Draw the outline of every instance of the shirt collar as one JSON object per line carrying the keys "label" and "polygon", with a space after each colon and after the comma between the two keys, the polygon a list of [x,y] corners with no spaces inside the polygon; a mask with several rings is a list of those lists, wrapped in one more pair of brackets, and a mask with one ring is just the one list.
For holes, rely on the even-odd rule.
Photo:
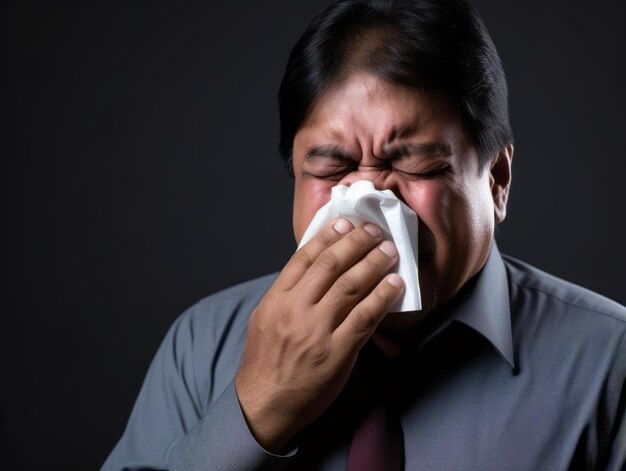
{"label": "shirt collar", "polygon": [[457,308],[454,316],[455,320],[468,326],[486,338],[509,364],[511,368],[515,368],[511,324],[508,282],[505,266],[495,241],[485,265],[478,275],[474,286]]}

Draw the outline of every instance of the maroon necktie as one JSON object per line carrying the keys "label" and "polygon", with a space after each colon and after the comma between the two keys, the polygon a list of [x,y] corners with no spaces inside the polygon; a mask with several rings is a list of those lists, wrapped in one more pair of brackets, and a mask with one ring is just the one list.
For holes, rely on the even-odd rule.
{"label": "maroon necktie", "polygon": [[387,408],[382,405],[378,405],[366,416],[364,420],[357,428],[353,437],[347,464],[346,471],[400,471],[404,469],[404,448],[402,428],[399,418]]}

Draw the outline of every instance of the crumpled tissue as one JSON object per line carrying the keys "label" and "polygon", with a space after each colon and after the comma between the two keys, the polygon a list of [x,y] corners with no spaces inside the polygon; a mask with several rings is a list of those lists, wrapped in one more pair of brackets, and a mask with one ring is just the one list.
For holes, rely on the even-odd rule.
{"label": "crumpled tissue", "polygon": [[375,189],[373,183],[362,179],[348,186],[338,185],[331,189],[331,198],[328,203],[318,210],[302,238],[298,249],[305,244],[325,226],[333,220],[340,217],[349,220],[355,227],[365,222],[371,222],[382,228],[385,239],[393,241],[398,251],[399,261],[388,271],[398,273],[405,282],[405,291],[401,298],[395,303],[390,312],[400,312],[421,310],[421,299],[418,275],[418,243],[417,239],[418,221],[416,213],[396,197],[391,190],[380,191]]}

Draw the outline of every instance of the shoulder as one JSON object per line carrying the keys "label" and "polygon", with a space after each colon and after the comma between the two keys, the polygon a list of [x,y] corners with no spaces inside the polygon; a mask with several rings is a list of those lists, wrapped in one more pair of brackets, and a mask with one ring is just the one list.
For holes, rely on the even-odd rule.
{"label": "shoulder", "polygon": [[[626,329],[626,307],[606,297],[580,286],[557,277],[512,257],[503,255],[503,259],[506,267],[512,297],[511,302],[521,302],[525,300],[534,304],[538,307],[551,308],[548,312],[557,313],[563,313],[575,317],[576,313],[584,317],[585,313],[597,319],[605,318],[606,322]],[[548,309],[539,309],[543,312]]]}
{"label": "shoulder", "polygon": [[279,274],[273,273],[244,282],[227,288],[212,294],[200,300],[190,308],[194,315],[201,315],[209,313],[213,313],[216,307],[232,306],[235,309],[239,309],[251,303],[256,304],[269,288]]}
{"label": "shoulder", "polygon": [[194,399],[202,411],[228,386],[237,371],[245,342],[249,317],[278,274],[274,273],[230,287],[203,298],[180,315],[171,327],[162,345],[163,356],[169,359],[170,370],[175,371],[184,376],[186,384],[195,384],[193,389],[199,395]]}
{"label": "shoulder", "polygon": [[214,333],[221,330],[246,327],[249,316],[279,274],[274,273],[235,285],[212,294],[200,300],[184,312],[180,317],[178,321],[203,330],[207,329]]}
{"label": "shoulder", "polygon": [[[611,443],[619,443],[619,438],[614,438],[624,413],[624,381],[626,377],[626,308],[618,303],[582,287],[554,276],[511,257],[503,256],[507,274],[513,339],[517,365],[516,377],[529,387],[523,397],[531,398],[533,417],[542,416],[542,431],[552,429],[555,437],[560,437],[564,434],[571,438],[564,441],[577,444],[576,455],[587,454],[588,461],[606,462],[611,451]],[[597,464],[593,468],[610,469],[603,465]],[[567,432],[563,431],[563,423],[567,423]],[[619,447],[612,453],[620,454]]]}
{"label": "shoulder", "polygon": [[513,337],[520,359],[526,359],[528,363],[541,368],[551,365],[556,369],[552,372],[554,377],[587,378],[587,383],[592,384],[591,378],[599,378],[614,374],[623,379],[626,374],[626,308],[618,303],[582,287],[561,279],[511,257],[504,257],[509,283],[509,296]]}
{"label": "shoulder", "polygon": [[509,295],[514,341],[521,350],[533,351],[540,356],[537,361],[545,361],[546,357],[561,358],[578,358],[577,366],[587,363],[590,371],[596,371],[602,364],[608,372],[616,362],[623,362],[618,358],[624,355],[626,347],[626,308],[618,303],[592,291],[549,274],[530,265],[510,257],[503,257],[509,282]]}

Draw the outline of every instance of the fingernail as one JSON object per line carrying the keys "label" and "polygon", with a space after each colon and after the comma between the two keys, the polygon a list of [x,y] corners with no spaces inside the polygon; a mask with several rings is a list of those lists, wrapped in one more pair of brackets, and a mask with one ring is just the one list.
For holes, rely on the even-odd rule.
{"label": "fingernail", "polygon": [[380,236],[382,232],[380,228],[379,227],[375,225],[370,223],[367,223],[363,226],[366,232],[375,237],[379,237]]}
{"label": "fingernail", "polygon": [[341,234],[347,234],[352,228],[351,224],[346,220],[344,219],[339,219],[333,226],[334,230]]}
{"label": "fingernail", "polygon": [[397,288],[401,288],[405,285],[402,279],[399,275],[394,273],[387,277],[387,282],[393,286]]}
{"label": "fingernail", "polygon": [[397,250],[395,246],[392,242],[388,241],[383,241],[378,247],[381,251],[385,253],[389,258],[395,258],[398,254]]}

